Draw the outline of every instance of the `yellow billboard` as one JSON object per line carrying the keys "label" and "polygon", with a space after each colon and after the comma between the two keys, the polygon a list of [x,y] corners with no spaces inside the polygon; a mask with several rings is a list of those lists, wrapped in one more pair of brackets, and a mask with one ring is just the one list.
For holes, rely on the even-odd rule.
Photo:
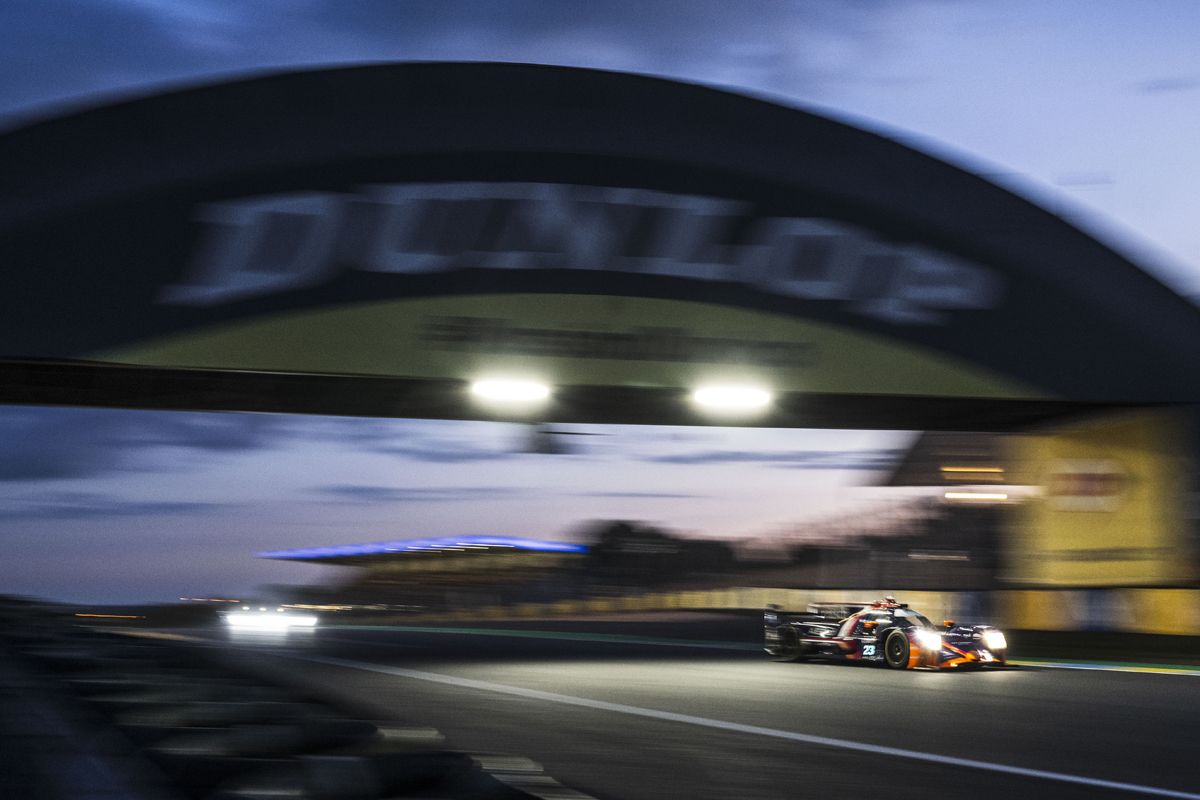
{"label": "yellow billboard", "polygon": [[1194,562],[1189,552],[1188,519],[1185,512],[1191,467],[1184,453],[1186,421],[1171,411],[1141,411],[1106,415],[1038,434],[1013,437],[1010,454],[1015,482],[1034,485],[1039,491],[1016,511],[1009,541],[1008,578],[1017,584],[1074,587],[1175,585],[1193,578]]}

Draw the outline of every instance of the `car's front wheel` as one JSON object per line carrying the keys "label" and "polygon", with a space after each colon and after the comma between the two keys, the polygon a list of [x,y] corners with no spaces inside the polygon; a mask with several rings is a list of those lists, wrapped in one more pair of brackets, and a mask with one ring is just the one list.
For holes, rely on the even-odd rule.
{"label": "car's front wheel", "polygon": [[887,634],[884,646],[885,661],[890,668],[897,669],[905,669],[909,665],[911,644],[906,633],[900,629],[894,629]]}

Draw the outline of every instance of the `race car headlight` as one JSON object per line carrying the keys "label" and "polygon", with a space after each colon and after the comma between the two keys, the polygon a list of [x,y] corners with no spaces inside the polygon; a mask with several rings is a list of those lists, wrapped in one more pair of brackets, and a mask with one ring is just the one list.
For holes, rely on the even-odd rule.
{"label": "race car headlight", "polygon": [[937,651],[941,650],[942,646],[942,636],[934,631],[924,630],[918,630],[915,634],[915,638],[919,646],[924,650]]}
{"label": "race car headlight", "polygon": [[992,629],[982,633],[982,642],[987,649],[995,651],[1007,649],[1007,644],[1005,636],[1001,631]]}

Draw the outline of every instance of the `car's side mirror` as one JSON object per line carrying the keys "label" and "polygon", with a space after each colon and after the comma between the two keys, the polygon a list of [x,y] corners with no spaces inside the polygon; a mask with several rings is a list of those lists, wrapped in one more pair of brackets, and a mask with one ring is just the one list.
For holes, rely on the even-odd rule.
{"label": "car's side mirror", "polygon": [[954,627],[956,621],[949,619],[945,619],[943,622],[943,626],[948,629]]}

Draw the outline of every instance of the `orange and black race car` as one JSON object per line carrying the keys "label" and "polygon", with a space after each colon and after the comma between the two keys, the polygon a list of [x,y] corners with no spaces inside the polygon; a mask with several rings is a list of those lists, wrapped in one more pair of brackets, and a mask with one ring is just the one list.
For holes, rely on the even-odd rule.
{"label": "orange and black race car", "polygon": [[801,661],[811,659],[839,660],[883,664],[895,669],[944,669],[1007,666],[1008,644],[1002,631],[987,625],[960,626],[947,619],[940,627],[890,596],[871,603],[815,603],[805,612],[786,612],[773,604],[764,611],[765,651],[780,661]]}

